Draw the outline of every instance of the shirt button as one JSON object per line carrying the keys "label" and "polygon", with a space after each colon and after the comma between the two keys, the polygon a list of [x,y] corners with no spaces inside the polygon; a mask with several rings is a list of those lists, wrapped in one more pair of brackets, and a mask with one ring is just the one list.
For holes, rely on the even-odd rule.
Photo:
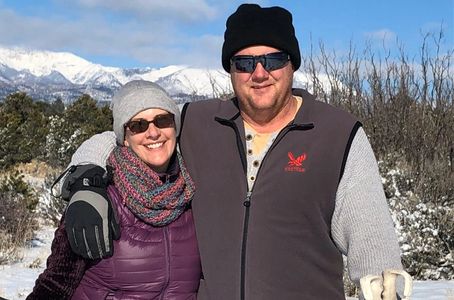
{"label": "shirt button", "polygon": [[255,167],[258,167],[260,164],[261,163],[257,160],[256,159],[253,163],[254,168]]}
{"label": "shirt button", "polygon": [[252,155],[253,153],[252,149],[248,149],[247,151],[248,155]]}
{"label": "shirt button", "polygon": [[255,179],[254,175],[253,177],[252,175],[250,178],[251,181],[254,181]]}
{"label": "shirt button", "polygon": [[246,140],[248,141],[252,140],[253,136],[251,134],[247,134],[249,135],[246,135]]}

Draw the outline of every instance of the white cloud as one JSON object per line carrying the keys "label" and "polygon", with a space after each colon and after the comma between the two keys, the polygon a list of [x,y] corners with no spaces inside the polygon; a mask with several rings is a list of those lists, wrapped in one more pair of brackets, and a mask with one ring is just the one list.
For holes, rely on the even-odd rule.
{"label": "white cloud", "polygon": [[162,19],[166,17],[171,19],[178,20],[185,22],[204,22],[207,20],[212,20],[216,17],[218,13],[215,7],[210,5],[204,0],[152,0],[154,1],[146,0],[109,1],[107,0],[58,0],[60,3],[68,5],[75,4],[87,9],[101,9],[105,11],[109,11],[119,13],[129,13],[142,19],[148,18],[155,19]]}
{"label": "white cloud", "polygon": [[[194,66],[212,66],[217,63],[216,67],[220,65],[219,60],[222,41],[222,35],[193,35],[188,24],[182,30],[179,23],[179,17],[175,15],[177,8],[172,4],[174,15],[162,14],[146,19],[130,18],[119,18],[114,21],[96,12],[74,15],[70,18],[51,12],[46,16],[31,16],[18,14],[14,11],[0,8],[0,44],[56,51],[69,51],[83,56],[88,55],[125,57],[134,59],[142,64],[151,65],[188,64]],[[187,8],[186,2],[196,4],[206,2],[195,0],[173,1]],[[97,5],[106,1],[97,0],[80,0],[80,2],[85,1],[85,5]],[[141,3],[154,3],[154,1],[133,0],[128,2]],[[206,17],[199,16],[203,22],[209,14],[209,9],[202,13]],[[150,10],[159,4],[149,4],[146,9]],[[122,6],[116,2],[117,8]]]}

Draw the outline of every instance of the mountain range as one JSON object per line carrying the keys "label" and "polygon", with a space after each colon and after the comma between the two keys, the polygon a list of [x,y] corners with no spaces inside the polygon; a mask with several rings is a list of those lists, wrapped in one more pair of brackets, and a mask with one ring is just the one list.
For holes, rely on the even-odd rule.
{"label": "mountain range", "polygon": [[[161,68],[125,68],[109,67],[94,63],[68,52],[55,52],[6,47],[0,47],[0,102],[6,95],[16,92],[25,92],[35,100],[52,101],[60,97],[65,103],[70,103],[83,94],[88,94],[98,101],[110,101],[113,94],[119,87],[131,80],[140,79],[152,81],[162,86],[178,102],[185,102],[194,100],[221,96],[231,93],[230,76],[222,69],[203,69],[180,65],[174,65]],[[294,87],[308,87],[307,76],[298,70],[294,77]]]}

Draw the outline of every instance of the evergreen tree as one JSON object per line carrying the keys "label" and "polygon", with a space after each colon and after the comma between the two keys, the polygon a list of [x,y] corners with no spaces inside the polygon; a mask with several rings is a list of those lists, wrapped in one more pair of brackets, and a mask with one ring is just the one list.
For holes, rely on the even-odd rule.
{"label": "evergreen tree", "polygon": [[112,123],[113,121],[111,112],[107,105],[98,108],[97,102],[88,95],[84,95],[69,105],[61,117],[57,116],[50,117],[49,132],[46,141],[47,156],[46,157],[48,162],[55,166],[65,167],[69,163],[71,156],[81,143],[93,135],[108,130],[112,130]]}
{"label": "evergreen tree", "polygon": [[0,192],[4,194],[12,192],[15,195],[19,195],[21,200],[25,204],[25,208],[30,211],[34,211],[38,203],[38,198],[28,183],[24,179],[24,175],[19,172],[18,170],[7,174],[6,178],[2,181],[0,181]]}
{"label": "evergreen tree", "polygon": [[60,97],[54,101],[50,103],[49,102],[41,101],[36,101],[35,103],[39,109],[43,114],[47,117],[58,115],[62,115],[64,113],[65,107],[63,102]]}
{"label": "evergreen tree", "polygon": [[52,115],[61,115],[64,113],[65,107],[65,106],[61,98],[57,98],[53,103],[52,101],[51,107],[51,111]]}
{"label": "evergreen tree", "polygon": [[3,104],[0,109],[0,168],[4,169],[21,162],[28,162],[35,158],[43,157],[45,149],[45,137],[47,133],[47,121],[43,113],[41,105],[34,103],[32,99],[24,93],[17,93],[7,96]]}

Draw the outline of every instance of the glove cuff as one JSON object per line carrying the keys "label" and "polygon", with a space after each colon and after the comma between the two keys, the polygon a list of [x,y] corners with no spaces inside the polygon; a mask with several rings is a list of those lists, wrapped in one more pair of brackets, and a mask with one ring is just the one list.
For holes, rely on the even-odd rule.
{"label": "glove cuff", "polygon": [[63,183],[61,187],[61,191],[60,195],[56,196],[68,201],[75,192],[82,189],[89,189],[90,187],[107,189],[106,188],[111,181],[111,173],[113,172],[108,172],[103,168],[99,166],[91,164],[71,166],[60,175],[53,184],[51,190],[53,190],[54,185],[64,178]]}

